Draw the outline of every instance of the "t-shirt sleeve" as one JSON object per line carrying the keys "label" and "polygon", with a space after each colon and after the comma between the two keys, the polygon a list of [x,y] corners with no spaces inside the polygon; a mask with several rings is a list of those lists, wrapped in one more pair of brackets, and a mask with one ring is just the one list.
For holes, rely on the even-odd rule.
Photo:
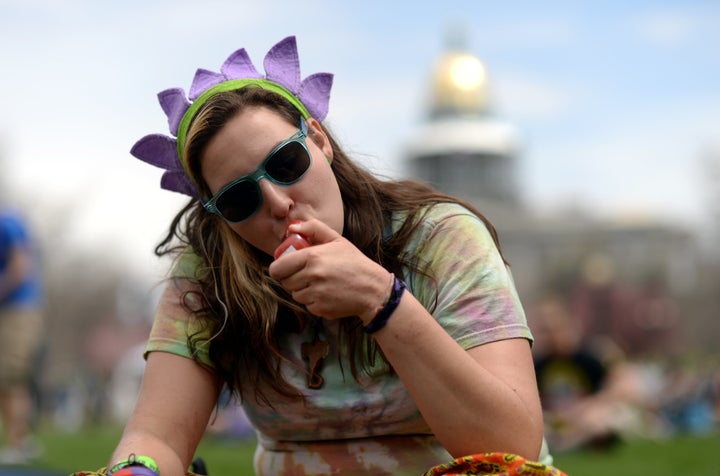
{"label": "t-shirt sleeve", "polygon": [[[191,255],[184,255],[177,263],[170,278],[167,282],[160,299],[146,349],[145,356],[150,352],[161,351],[170,353],[197,360],[204,364],[212,366],[209,356],[208,345],[205,332],[190,310],[195,304],[197,286],[192,278],[193,274],[193,269],[197,262]],[[195,348],[191,349],[189,342],[189,336],[194,336],[196,343]],[[197,337],[203,338],[198,341]]]}
{"label": "t-shirt sleeve", "polygon": [[485,224],[476,216],[464,208],[456,205],[439,205],[426,216],[416,241],[421,257],[420,265],[427,273],[413,273],[408,284],[415,297],[429,310],[448,333],[465,349],[486,343],[511,338],[525,338],[532,341],[532,336],[509,269],[504,262]]}

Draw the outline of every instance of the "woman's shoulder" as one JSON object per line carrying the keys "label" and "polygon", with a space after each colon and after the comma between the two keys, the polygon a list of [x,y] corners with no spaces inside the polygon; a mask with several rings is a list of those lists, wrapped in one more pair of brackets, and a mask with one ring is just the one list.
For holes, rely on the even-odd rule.
{"label": "woman's shoulder", "polygon": [[[431,227],[448,219],[454,217],[470,217],[474,219],[480,219],[477,215],[461,204],[453,202],[436,202],[429,203],[418,210],[413,216],[420,221],[421,226]],[[409,210],[404,210],[393,213],[393,228],[399,229],[409,216]]]}
{"label": "woman's shoulder", "polygon": [[[482,218],[466,207],[461,204],[450,202],[444,202],[425,205],[415,216],[416,223],[407,246],[408,250],[415,250],[426,247],[432,243],[438,245],[442,243],[454,243],[458,245],[470,241],[488,246],[493,242],[491,234]],[[393,232],[397,232],[408,217],[407,213],[401,213],[393,216]]]}
{"label": "woman's shoulder", "polygon": [[470,210],[461,204],[453,202],[441,202],[439,203],[431,204],[426,206],[423,211],[423,221],[429,225],[435,225],[451,218],[457,217],[461,218],[468,217],[474,220],[479,220],[478,216]]}
{"label": "woman's shoulder", "polygon": [[418,233],[426,237],[432,236],[441,231],[446,232],[455,229],[474,229],[482,231],[486,231],[486,226],[483,220],[479,216],[469,209],[461,204],[452,202],[442,202],[427,205],[422,209],[418,215],[419,219]]}
{"label": "woman's shoulder", "polygon": [[170,274],[172,278],[181,278],[198,279],[198,273],[202,266],[202,259],[192,248],[188,247],[175,258]]}

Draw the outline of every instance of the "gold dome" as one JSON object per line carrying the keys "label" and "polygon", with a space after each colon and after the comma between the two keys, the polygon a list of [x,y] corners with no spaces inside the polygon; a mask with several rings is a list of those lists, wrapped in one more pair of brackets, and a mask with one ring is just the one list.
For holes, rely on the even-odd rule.
{"label": "gold dome", "polygon": [[444,54],[438,62],[434,70],[431,95],[431,114],[436,115],[461,114],[481,114],[486,112],[488,104],[487,77],[485,66],[476,56],[467,53],[455,51],[451,51]]}

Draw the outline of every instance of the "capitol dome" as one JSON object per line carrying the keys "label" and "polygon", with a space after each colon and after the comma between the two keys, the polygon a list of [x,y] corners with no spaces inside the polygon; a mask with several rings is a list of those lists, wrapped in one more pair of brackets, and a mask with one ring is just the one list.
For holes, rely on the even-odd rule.
{"label": "capitol dome", "polygon": [[486,69],[483,63],[475,56],[468,53],[456,51],[447,51],[439,60],[434,69],[431,83],[430,102],[430,116],[435,117],[450,115],[480,115],[486,113],[488,108],[488,86]]}
{"label": "capitol dome", "polygon": [[496,204],[514,208],[519,202],[515,165],[519,147],[518,131],[513,124],[494,115],[490,106],[489,82],[485,65],[477,56],[467,51],[456,32],[432,68],[425,100],[428,107],[425,119],[418,127],[406,147],[405,158],[411,175],[429,183],[442,191],[491,207]]}

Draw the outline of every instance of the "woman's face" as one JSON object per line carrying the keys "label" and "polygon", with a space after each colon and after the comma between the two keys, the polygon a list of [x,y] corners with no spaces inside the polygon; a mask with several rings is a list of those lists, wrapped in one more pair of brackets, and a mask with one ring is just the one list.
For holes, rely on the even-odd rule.
{"label": "woman's face", "polygon": [[[285,230],[290,221],[297,220],[305,221],[312,218],[319,219],[339,233],[343,232],[343,205],[338,185],[327,158],[332,159],[332,148],[319,123],[313,119],[308,119],[308,137],[305,142],[311,156],[310,167],[300,180],[290,185],[279,185],[263,177],[257,182],[263,199],[256,213],[245,221],[235,224],[228,224],[239,236],[257,248],[271,255],[284,238]],[[277,145],[291,137],[298,131],[299,124],[291,124],[278,114],[265,107],[252,107],[244,110],[230,120],[225,125],[209,142],[201,158],[201,172],[213,195],[235,179],[254,172]]]}

